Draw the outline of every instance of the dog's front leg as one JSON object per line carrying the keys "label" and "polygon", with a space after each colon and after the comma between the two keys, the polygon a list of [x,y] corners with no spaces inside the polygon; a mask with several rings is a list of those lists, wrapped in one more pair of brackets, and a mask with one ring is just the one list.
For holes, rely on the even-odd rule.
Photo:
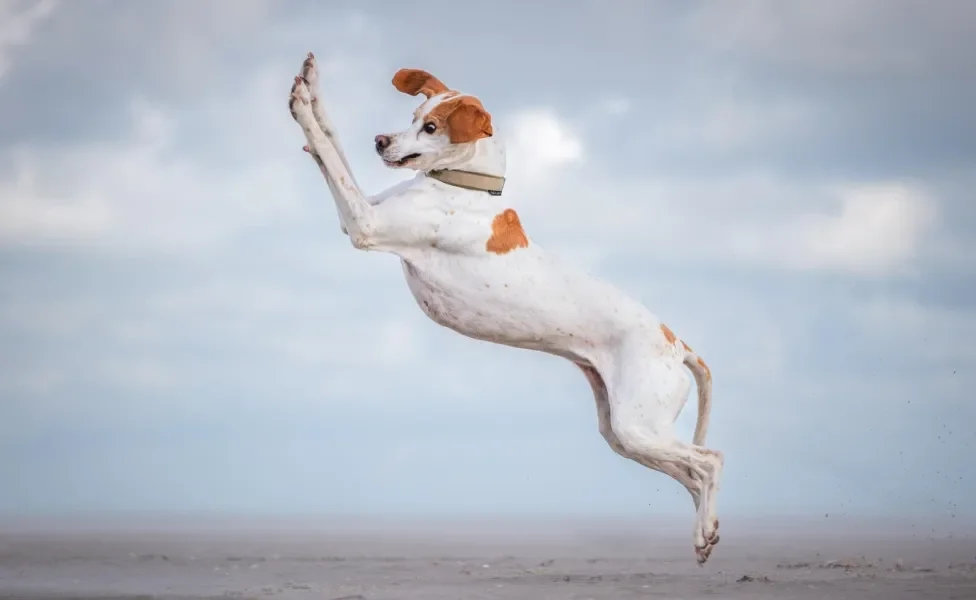
{"label": "dog's front leg", "polygon": [[315,160],[327,182],[335,200],[340,219],[355,248],[365,249],[371,245],[371,239],[377,225],[375,208],[364,198],[336,146],[319,124],[312,109],[312,98],[303,76],[297,76],[292,87],[289,104],[292,115],[302,128],[308,142],[306,149]]}
{"label": "dog's front leg", "polygon": [[[350,174],[352,184],[368,203],[374,204],[373,199],[363,194],[350,166],[335,129],[327,115],[321,97],[319,86],[319,77],[316,60],[313,53],[309,52],[302,66],[301,75],[305,80],[311,99],[311,107],[315,120],[327,139],[331,142],[335,150],[346,169]],[[333,195],[337,194],[338,190],[331,178],[327,177],[327,182]],[[342,233],[348,234],[347,228],[340,215],[340,226]]]}
{"label": "dog's front leg", "polygon": [[301,74],[305,81],[310,97],[312,112],[317,123],[327,139],[332,143],[337,154],[350,175],[353,186],[362,194],[354,175],[352,175],[350,166],[335,130],[325,111],[324,106],[320,99],[319,82],[316,60],[313,53],[309,52],[303,64]]}

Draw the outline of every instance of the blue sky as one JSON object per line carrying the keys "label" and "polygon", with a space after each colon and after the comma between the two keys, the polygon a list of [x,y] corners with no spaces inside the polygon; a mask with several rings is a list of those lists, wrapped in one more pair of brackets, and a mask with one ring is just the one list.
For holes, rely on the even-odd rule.
{"label": "blue sky", "polygon": [[[940,1],[674,3],[623,1],[556,3],[213,1],[207,3],[0,1],[0,241],[0,515],[94,511],[209,511],[259,513],[691,515],[691,501],[675,482],[616,456],[599,437],[590,389],[576,368],[560,359],[472,341],[432,324],[414,306],[394,256],[357,252],[340,233],[332,200],[286,107],[287,90],[307,50],[321,59],[324,97],[361,185],[376,192],[404,176],[384,168],[372,152],[372,136],[406,125],[417,100],[395,92],[389,80],[400,67],[427,68],[450,86],[479,95],[509,147],[508,197],[537,242],[635,294],[707,359],[716,378],[709,444],[727,454],[719,514],[858,515],[975,519],[976,325],[976,118],[976,4]],[[694,402],[678,421],[682,435],[691,438]]]}

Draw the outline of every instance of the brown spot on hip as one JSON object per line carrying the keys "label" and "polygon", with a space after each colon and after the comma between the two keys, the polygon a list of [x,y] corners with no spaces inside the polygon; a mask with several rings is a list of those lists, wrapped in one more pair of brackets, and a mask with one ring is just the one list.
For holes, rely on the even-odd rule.
{"label": "brown spot on hip", "polygon": [[486,243],[486,251],[498,254],[503,254],[518,248],[524,248],[528,246],[528,239],[522,227],[517,212],[510,208],[495,216],[492,223],[492,234]]}
{"label": "brown spot on hip", "polygon": [[674,344],[677,338],[667,325],[662,323],[660,326],[661,331],[667,340],[669,344]]}

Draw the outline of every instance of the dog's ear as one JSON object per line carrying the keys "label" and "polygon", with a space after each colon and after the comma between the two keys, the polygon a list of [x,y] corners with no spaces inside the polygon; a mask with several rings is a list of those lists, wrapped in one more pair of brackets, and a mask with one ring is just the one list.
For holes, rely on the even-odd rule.
{"label": "dog's ear", "polygon": [[455,106],[446,119],[449,131],[449,136],[451,143],[465,143],[492,136],[493,132],[490,114],[485,110],[479,100],[473,97],[466,96],[458,99]]}
{"label": "dog's ear", "polygon": [[423,93],[428,98],[442,93],[448,91],[448,87],[431,74],[425,71],[417,69],[400,69],[393,78],[392,83],[397,90],[403,93],[415,96],[419,93]]}

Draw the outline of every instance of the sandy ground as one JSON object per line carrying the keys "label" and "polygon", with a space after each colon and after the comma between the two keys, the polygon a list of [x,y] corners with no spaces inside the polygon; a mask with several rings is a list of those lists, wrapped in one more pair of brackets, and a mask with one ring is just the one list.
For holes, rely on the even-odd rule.
{"label": "sandy ground", "polygon": [[816,531],[751,531],[747,526],[727,531],[709,563],[701,569],[695,564],[689,538],[673,528],[649,528],[646,524],[576,527],[566,525],[533,532],[520,527],[485,527],[465,531],[442,528],[438,531],[373,527],[368,532],[331,528],[251,529],[229,527],[207,531],[170,529],[10,531],[0,534],[0,598],[249,598],[349,600],[417,599],[517,599],[521,600],[666,598],[805,599],[976,599],[976,538],[939,538],[913,533],[877,535]]}

